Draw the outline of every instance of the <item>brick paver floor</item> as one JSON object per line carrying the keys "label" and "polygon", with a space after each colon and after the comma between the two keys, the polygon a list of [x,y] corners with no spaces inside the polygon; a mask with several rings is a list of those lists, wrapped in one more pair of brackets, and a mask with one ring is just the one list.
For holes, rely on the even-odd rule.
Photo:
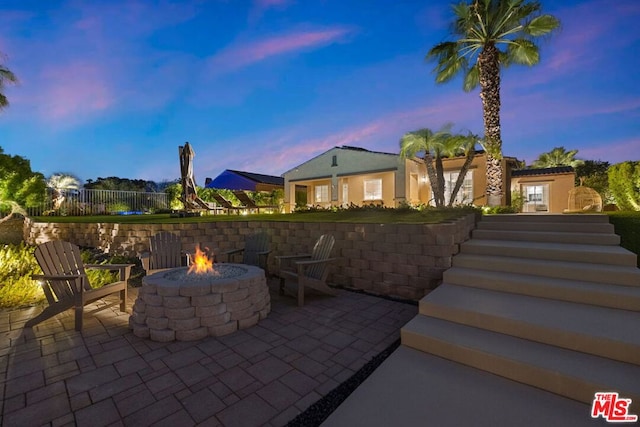
{"label": "brick paver floor", "polygon": [[[372,358],[399,338],[399,329],[417,313],[417,306],[341,290],[337,297],[311,296],[300,309],[293,298],[279,296],[272,291],[272,312],[256,326],[222,337],[190,342],[159,343],[136,337],[128,328],[128,314],[109,308],[85,317],[83,333],[75,332],[71,309],[30,329],[23,329],[24,322],[39,312],[39,307],[0,312],[0,424],[4,426],[176,426],[204,425],[211,426],[282,426],[348,378]],[[131,304],[135,300],[136,292],[134,288],[130,293]]]}

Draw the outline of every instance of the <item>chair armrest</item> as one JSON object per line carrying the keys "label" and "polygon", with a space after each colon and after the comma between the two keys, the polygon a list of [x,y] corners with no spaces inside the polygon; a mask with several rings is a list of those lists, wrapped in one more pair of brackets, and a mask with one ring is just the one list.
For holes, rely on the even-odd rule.
{"label": "chair armrest", "polygon": [[276,256],[275,259],[280,260],[291,260],[299,258],[307,258],[311,257],[311,254],[302,254],[298,255],[292,255]]}
{"label": "chair armrest", "polygon": [[31,275],[31,278],[35,280],[63,280],[76,279],[84,276],[82,275],[77,274],[61,275],[45,275],[33,274],[35,275]]}
{"label": "chair armrest", "polygon": [[295,263],[296,265],[307,266],[312,265],[325,263],[334,261],[338,258],[327,258],[327,259],[302,261],[296,261]]}

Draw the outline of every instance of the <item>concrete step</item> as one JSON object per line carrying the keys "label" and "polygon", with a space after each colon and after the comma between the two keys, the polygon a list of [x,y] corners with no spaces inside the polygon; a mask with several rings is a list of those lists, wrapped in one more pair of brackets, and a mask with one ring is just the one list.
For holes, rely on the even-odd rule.
{"label": "concrete step", "polygon": [[[365,426],[369,427],[420,426],[457,427],[461,426],[488,427],[514,426],[523,427],[558,426],[566,427],[601,426],[608,425],[603,419],[590,419],[591,403],[584,403],[514,381],[429,354],[402,345],[377,369],[322,423],[322,427]],[[631,409],[635,415],[640,411]]]}
{"label": "concrete step", "polygon": [[525,222],[548,223],[609,223],[609,217],[605,214],[582,214],[578,215],[564,214],[502,214],[498,215],[482,215],[482,222],[496,222],[500,223],[509,222]]}
{"label": "concrete step", "polygon": [[586,403],[592,403],[596,391],[618,391],[620,395],[632,399],[636,408],[640,408],[640,366],[552,346],[431,317],[418,315],[404,326],[401,331],[402,344],[410,347],[526,384]]}
{"label": "concrete step", "polygon": [[466,286],[545,298],[634,311],[640,311],[640,287],[622,286],[528,275],[479,270],[459,267],[453,267],[444,272],[443,282],[447,284]]}
{"label": "concrete step", "polygon": [[532,221],[528,222],[520,221],[487,221],[483,219],[477,225],[477,229],[486,230],[530,231],[551,232],[593,233],[597,233],[614,234],[614,228],[613,224],[600,222],[547,222],[538,222]]}
{"label": "concrete step", "polygon": [[497,240],[511,240],[520,241],[570,243],[580,244],[603,245],[620,245],[620,236],[614,234],[598,233],[575,233],[551,231],[550,232],[540,231],[518,231],[514,230],[510,231],[502,230],[475,229],[472,233],[472,239]]}
{"label": "concrete step", "polygon": [[420,314],[480,328],[521,338],[634,364],[640,365],[640,312],[635,312],[506,293],[447,284],[443,284],[420,301],[419,306]]}
{"label": "concrete step", "polygon": [[573,262],[549,260],[528,259],[500,256],[491,256],[472,254],[460,253],[452,258],[452,267],[457,267],[517,274],[522,274],[545,277],[627,286],[633,286],[640,287],[640,271],[637,267],[627,266],[579,263]]}
{"label": "concrete step", "polygon": [[636,267],[638,255],[619,246],[602,246],[578,244],[553,243],[545,242],[515,241],[472,239],[465,242],[461,245],[460,253],[471,254],[538,259],[561,261],[570,261],[580,263],[593,263]]}

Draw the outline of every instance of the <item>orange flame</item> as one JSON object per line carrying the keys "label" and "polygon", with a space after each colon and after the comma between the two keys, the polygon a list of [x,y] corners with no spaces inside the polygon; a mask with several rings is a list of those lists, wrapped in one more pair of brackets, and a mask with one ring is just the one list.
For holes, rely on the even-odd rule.
{"label": "orange flame", "polygon": [[210,257],[208,254],[209,249],[205,247],[205,251],[200,250],[199,244],[198,246],[197,244],[195,253],[191,261],[191,264],[188,270],[188,274],[204,274],[213,272],[213,256]]}

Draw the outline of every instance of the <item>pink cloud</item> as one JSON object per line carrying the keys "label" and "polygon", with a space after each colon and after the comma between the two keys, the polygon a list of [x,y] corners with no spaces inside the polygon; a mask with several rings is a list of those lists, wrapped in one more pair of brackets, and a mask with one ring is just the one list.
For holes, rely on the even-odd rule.
{"label": "pink cloud", "polygon": [[640,138],[631,138],[630,140],[612,141],[597,141],[596,146],[579,149],[578,158],[601,160],[610,162],[612,164],[628,161],[640,161]]}
{"label": "pink cloud", "polygon": [[273,8],[283,9],[287,7],[291,2],[291,0],[254,0],[252,8],[249,13],[248,20],[250,23],[254,23],[260,20],[266,11]]}
{"label": "pink cloud", "polygon": [[344,39],[345,36],[350,33],[350,30],[342,28],[314,31],[308,31],[298,32],[249,43],[231,46],[218,53],[209,60],[210,68],[215,71],[228,71],[244,67],[270,58],[271,57],[288,53],[327,45]]}
{"label": "pink cloud", "polygon": [[41,76],[43,87],[37,101],[42,115],[51,120],[69,119],[106,109],[113,104],[114,100],[109,88],[104,71],[97,65],[77,61],[60,66],[47,67],[42,71]]}

